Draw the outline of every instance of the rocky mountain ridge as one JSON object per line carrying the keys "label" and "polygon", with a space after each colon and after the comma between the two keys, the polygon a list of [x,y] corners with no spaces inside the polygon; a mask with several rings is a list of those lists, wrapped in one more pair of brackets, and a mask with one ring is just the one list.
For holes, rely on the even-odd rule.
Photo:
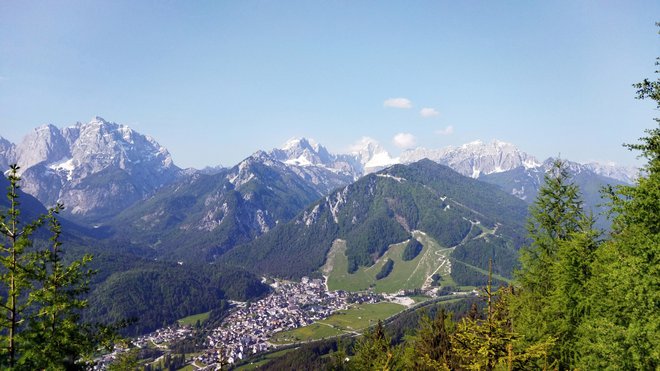
{"label": "rocky mountain ridge", "polygon": [[46,206],[61,202],[67,206],[67,213],[73,216],[90,218],[115,213],[150,194],[178,177],[181,170],[173,164],[170,154],[151,137],[138,133],[126,126],[95,117],[88,123],[80,123],[61,129],[51,125],[44,125],[27,134],[19,144],[13,146],[7,141],[0,141],[0,165],[20,163],[23,190],[36,197]]}
{"label": "rocky mountain ridge", "polygon": [[288,221],[309,204],[321,197],[321,191],[299,176],[294,168],[276,160],[263,151],[258,151],[232,168],[221,170],[214,174],[206,174],[199,172],[183,177],[164,187],[151,197],[128,208],[108,223],[116,235],[127,237],[135,244],[151,247],[169,258],[187,261],[210,261],[238,244],[247,242],[267,232],[279,224]]}
{"label": "rocky mountain ridge", "polygon": [[[280,149],[275,149],[269,152],[274,158],[289,165],[311,168],[324,168],[331,171],[353,176],[354,179],[395,164],[409,164],[425,158],[450,167],[461,174],[475,179],[486,175],[510,171],[521,167],[526,170],[537,169],[541,172],[548,160],[540,161],[535,157],[520,150],[513,144],[497,140],[486,142],[478,140],[457,147],[453,146],[437,149],[416,148],[405,151],[397,158],[390,156],[388,152],[373,139],[364,138],[346,154],[333,154],[312,139],[300,138],[290,140]],[[589,163],[585,164],[571,162],[571,167],[574,172],[588,171],[601,176],[611,178],[626,183],[633,183],[640,169],[612,164]]]}
{"label": "rocky mountain ridge", "polygon": [[532,156],[520,150],[510,143],[495,140],[489,143],[478,141],[471,142],[458,147],[449,146],[445,148],[434,150],[430,150],[422,148],[406,151],[401,157],[401,163],[410,163],[425,158],[450,167],[463,175],[476,178],[483,174],[488,174],[501,172],[510,170],[518,167],[531,168],[540,166],[540,162]]}

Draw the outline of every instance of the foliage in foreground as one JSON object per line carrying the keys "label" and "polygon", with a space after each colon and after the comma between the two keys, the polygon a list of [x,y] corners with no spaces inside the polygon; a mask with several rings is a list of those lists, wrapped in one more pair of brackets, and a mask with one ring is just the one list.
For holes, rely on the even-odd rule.
{"label": "foliage in foreground", "polygon": [[[19,370],[52,369],[83,369],[90,362],[90,358],[100,345],[108,345],[114,334],[109,327],[80,322],[80,311],[87,306],[87,301],[79,298],[88,291],[89,278],[95,273],[85,268],[92,258],[87,255],[66,265],[62,260],[63,251],[60,240],[61,226],[56,216],[64,207],[59,204],[34,220],[27,222],[21,219],[18,166],[12,165],[8,177],[9,183],[8,192],[9,208],[0,213],[0,308],[3,314],[0,320],[0,367]],[[45,226],[51,235],[47,242],[41,237]]]}
{"label": "foliage in foreground", "polygon": [[[361,338],[353,348],[339,348],[326,366],[334,370],[397,369],[432,370],[577,369],[636,369],[651,370],[660,368],[660,226],[660,119],[655,119],[659,127],[647,131],[639,144],[627,145],[629,149],[639,151],[648,161],[635,185],[605,189],[613,217],[612,230],[605,234],[595,229],[593,216],[585,213],[579,188],[575,185],[562,161],[555,162],[531,210],[528,228],[531,243],[522,249],[515,285],[494,292],[488,283],[483,296],[487,303],[484,311],[475,307],[464,317],[455,323],[443,310],[439,311],[434,319],[424,318],[416,329],[398,344],[393,343],[380,324]],[[636,84],[639,99],[653,99],[660,110],[660,79]]]}
{"label": "foliage in foreground", "polygon": [[[593,227],[593,218],[582,211],[579,191],[566,175],[560,163],[556,167],[556,173],[546,176],[546,185],[534,205],[529,230],[533,243],[521,256],[522,267],[517,276],[521,292],[513,302],[514,322],[518,331],[524,335],[522,344],[528,345],[544,341],[555,342],[549,353],[550,364],[561,369],[603,369],[657,369],[660,365],[660,247],[660,127],[646,131],[647,135],[638,144],[626,145],[629,149],[638,151],[648,161],[635,185],[605,189],[604,193],[613,216],[612,229],[604,239]],[[660,109],[660,79],[652,82],[647,80],[635,85],[638,99],[653,99]]]}

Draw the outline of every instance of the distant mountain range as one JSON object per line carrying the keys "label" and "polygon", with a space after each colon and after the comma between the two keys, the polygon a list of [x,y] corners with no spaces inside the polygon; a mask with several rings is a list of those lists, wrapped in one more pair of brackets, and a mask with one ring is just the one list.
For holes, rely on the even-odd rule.
{"label": "distant mountain range", "polygon": [[[188,199],[178,217],[146,218],[132,226],[137,230],[161,223],[161,227],[176,225],[175,220],[209,230],[223,219],[220,215],[228,215],[231,202],[226,199],[233,191],[242,202],[234,211],[242,215],[231,229],[247,236],[258,236],[278,223],[287,221],[310,202],[357,180],[362,176],[395,164],[409,164],[425,158],[450,167],[460,174],[495,184],[507,192],[529,202],[534,200],[550,160],[540,161],[509,143],[498,141],[488,143],[477,141],[460,146],[437,149],[416,148],[406,151],[398,158],[393,158],[374,140],[365,137],[347,154],[332,154],[325,147],[311,139],[301,138],[290,140],[281,148],[257,152],[232,168],[180,169],[173,162],[169,152],[151,137],[138,133],[126,126],[95,117],[88,123],[80,123],[61,129],[51,125],[42,126],[31,132],[17,145],[0,138],[0,165],[6,167],[13,162],[22,166],[23,190],[48,206],[62,201],[67,207],[65,215],[88,224],[106,224],[110,219],[127,220],[126,215],[143,213],[152,215],[169,210],[185,189],[191,192],[196,186],[201,189]],[[598,189],[605,184],[620,184],[634,181],[637,169],[592,163],[581,164],[570,162],[571,168],[582,187],[588,206],[595,208],[598,203]],[[271,184],[276,179],[286,185],[295,196],[295,202]],[[211,192],[219,204],[209,201],[203,206],[192,202],[198,198],[211,197]],[[287,199],[287,207],[279,207],[280,212],[275,212],[267,203],[277,204]],[[243,239],[236,237],[227,237],[227,244]],[[262,199],[251,195],[264,195],[269,192],[274,195]]]}
{"label": "distant mountain range", "polygon": [[519,150],[512,144],[495,140],[494,142],[488,143],[477,141],[465,144],[459,147],[448,147],[436,150],[431,150],[420,148],[409,150],[403,153],[401,157],[401,163],[411,163],[426,158],[447,166],[464,175],[474,178],[478,178],[483,175],[508,171],[520,167],[528,169],[537,167],[541,165],[534,157]]}

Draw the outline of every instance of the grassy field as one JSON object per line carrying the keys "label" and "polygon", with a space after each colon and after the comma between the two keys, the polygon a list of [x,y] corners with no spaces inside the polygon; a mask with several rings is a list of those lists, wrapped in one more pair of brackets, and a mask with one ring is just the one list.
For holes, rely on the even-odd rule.
{"label": "grassy field", "polygon": [[409,296],[415,303],[416,304],[427,301],[432,299],[431,297],[422,295],[417,295],[413,296]]}
{"label": "grassy field", "polygon": [[340,311],[325,319],[318,322],[345,331],[360,331],[371,325],[375,324],[379,319],[384,320],[405,309],[406,307],[399,304],[390,303],[382,302],[384,303],[366,304],[361,304],[347,310]]}
{"label": "grassy field", "polygon": [[210,313],[211,312],[204,312],[206,313],[202,313],[193,315],[183,318],[178,321],[180,325],[185,325],[194,326],[199,319],[200,323],[205,321],[209,317]]}
{"label": "grassy field", "polygon": [[[372,287],[376,292],[385,293],[393,293],[401,290],[421,288],[430,283],[430,277],[435,273],[441,274],[443,285],[455,285],[450,275],[450,268],[449,255],[453,249],[442,247],[432,239],[422,232],[414,232],[414,237],[423,245],[423,249],[415,259],[408,261],[402,260],[402,254],[407,242],[391,245],[387,252],[377,260],[375,264],[370,267],[362,267],[352,274],[347,273],[348,260],[345,254],[346,248],[345,241],[337,240],[328,255],[327,262],[323,269],[324,274],[328,275],[328,286],[330,290],[362,291]],[[376,281],[376,276],[388,259],[392,259],[394,266],[392,272],[385,278]]]}
{"label": "grassy field", "polygon": [[381,303],[374,303],[360,304],[346,310],[340,311],[325,319],[308,326],[281,332],[274,335],[270,340],[273,344],[287,344],[296,342],[316,340],[349,333],[359,332],[370,326],[375,324],[379,319],[384,320],[400,312],[406,308],[405,306],[392,303],[383,302]]}
{"label": "grassy field", "polygon": [[286,344],[296,342],[315,340],[336,336],[345,333],[342,330],[335,328],[330,325],[321,323],[313,323],[313,324],[303,327],[278,333],[273,336],[269,341],[275,344]]}

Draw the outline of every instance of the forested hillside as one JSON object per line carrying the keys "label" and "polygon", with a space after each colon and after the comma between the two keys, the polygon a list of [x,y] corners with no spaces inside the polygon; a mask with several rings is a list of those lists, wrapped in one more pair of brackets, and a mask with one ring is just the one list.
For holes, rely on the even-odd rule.
{"label": "forested hillside", "polygon": [[[625,182],[598,174],[584,165],[564,160],[567,168],[572,177],[574,183],[579,186],[586,211],[593,212],[596,219],[596,226],[602,229],[608,229],[611,223],[606,214],[609,209],[603,202],[601,196],[602,187],[623,185],[630,184]],[[507,192],[515,195],[530,204],[534,202],[544,182],[544,174],[550,170],[555,159],[549,158],[540,167],[529,169],[520,167],[508,171],[483,175],[479,179],[489,183],[497,185]]]}
{"label": "forested hillside", "polygon": [[164,189],[143,203],[128,209],[111,222],[110,227],[117,238],[127,239],[133,244],[153,248],[156,254],[166,259],[190,262],[209,262],[239,244],[248,242],[279,224],[289,220],[305,207],[319,198],[320,193],[283,164],[270,159],[265,153],[259,152],[243,161],[238,165],[211,175],[197,173]]}
{"label": "forested hillside", "polygon": [[268,293],[269,287],[263,284],[253,274],[240,270],[201,265],[188,266],[169,263],[146,263],[137,268],[112,274],[92,291],[89,300],[89,308],[84,317],[91,322],[98,321],[113,322],[130,321],[129,326],[121,331],[128,335],[139,335],[169,325],[186,316],[209,311],[220,307],[228,308],[227,300],[247,301],[255,299]]}
{"label": "forested hillside", "polygon": [[486,245],[497,258],[503,272],[511,273],[513,265],[511,258],[524,239],[523,223],[527,210],[525,203],[491,185],[465,177],[446,167],[428,160],[423,160],[410,165],[397,165],[377,173],[368,175],[348,186],[334,192],[300,213],[293,221],[282,225],[251,243],[236,248],[225,256],[223,261],[243,266],[249,266],[263,273],[292,278],[315,274],[324,261],[333,241],[340,238],[347,243],[348,273],[353,272],[362,266],[371,266],[392,244],[408,240],[414,230],[424,231],[444,247],[454,247],[464,240],[475,237],[485,230],[492,234],[479,245],[466,245],[461,257],[482,268],[488,268],[483,262],[469,255]]}

